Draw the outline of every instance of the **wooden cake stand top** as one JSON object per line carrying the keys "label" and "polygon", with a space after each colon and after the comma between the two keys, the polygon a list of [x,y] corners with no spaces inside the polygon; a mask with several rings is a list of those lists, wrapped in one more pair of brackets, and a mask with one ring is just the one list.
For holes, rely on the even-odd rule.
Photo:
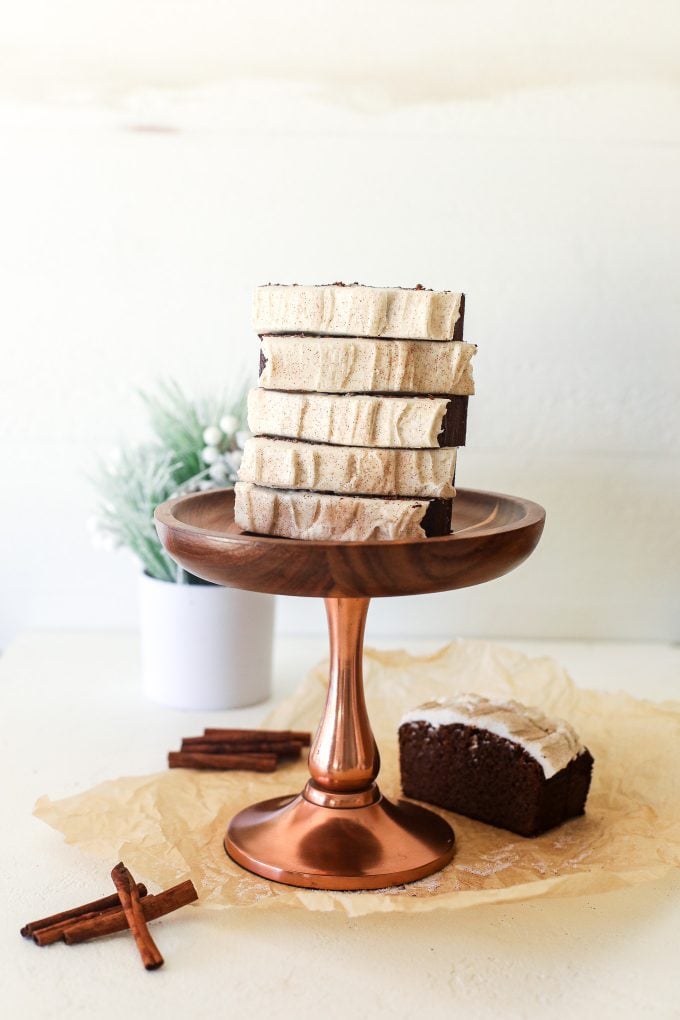
{"label": "wooden cake stand top", "polygon": [[375,597],[430,593],[480,584],[510,572],[530,555],[541,537],[546,513],[538,504],[522,498],[475,490],[458,489],[454,503],[453,518],[454,532],[449,536],[416,540],[354,542],[308,541],[260,536],[242,532],[234,520],[234,493],[230,490],[220,489],[173,498],[156,509],[156,526],[164,547],[185,569],[202,578],[224,586],[274,594],[320,597]]}

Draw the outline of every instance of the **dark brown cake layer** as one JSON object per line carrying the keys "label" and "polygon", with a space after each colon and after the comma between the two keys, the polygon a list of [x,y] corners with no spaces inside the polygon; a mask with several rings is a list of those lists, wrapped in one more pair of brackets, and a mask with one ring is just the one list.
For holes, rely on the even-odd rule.
{"label": "dark brown cake layer", "polygon": [[547,780],[540,764],[521,746],[486,730],[460,724],[433,726],[423,721],[403,723],[399,730],[400,765],[403,791],[406,796],[433,804],[524,836],[536,836],[584,812],[591,778],[593,758],[586,749],[559,772]]}
{"label": "dark brown cake layer", "polygon": [[461,294],[461,297],[459,311],[459,317],[454,326],[454,330],[452,340],[454,341],[463,341],[464,329],[465,299],[465,294]]}
{"label": "dark brown cake layer", "polygon": [[453,499],[433,498],[430,503],[421,523],[427,537],[440,537],[450,534],[451,530]]}
{"label": "dark brown cake layer", "polygon": [[449,399],[442,425],[442,430],[438,437],[438,447],[459,447],[465,445],[466,439],[468,404],[469,396],[452,395]]}

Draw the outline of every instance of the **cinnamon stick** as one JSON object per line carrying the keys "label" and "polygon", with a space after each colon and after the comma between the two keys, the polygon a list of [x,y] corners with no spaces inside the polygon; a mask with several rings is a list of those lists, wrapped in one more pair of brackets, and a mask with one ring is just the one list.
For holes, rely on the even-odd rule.
{"label": "cinnamon stick", "polygon": [[42,947],[50,945],[63,940],[65,932],[76,923],[88,920],[100,918],[120,912],[122,908],[119,899],[117,905],[103,911],[95,911],[83,914],[75,918],[71,918],[63,920],[52,925],[38,930],[34,932],[32,937],[35,944]]}
{"label": "cinnamon stick", "polygon": [[[103,911],[113,907],[120,909],[120,900],[118,894],[115,893],[94,901],[26,924],[20,930],[20,934],[24,937],[31,937],[39,930],[52,927],[64,922]],[[140,897],[147,896],[146,885],[139,883],[137,887]]]}
{"label": "cinnamon stick", "polygon": [[[124,912],[121,908],[89,919],[77,920],[65,930],[63,937],[66,944],[73,945],[99,937],[116,933],[128,929],[128,922]],[[192,882],[188,880],[180,884],[155,895],[148,895],[140,900],[145,919],[148,923],[198,899],[198,895]]]}
{"label": "cinnamon stick", "polygon": [[303,745],[300,741],[254,742],[242,742],[226,740],[217,742],[209,741],[202,737],[184,737],[182,741],[181,750],[194,753],[235,754],[275,754],[277,758],[299,758]]}
{"label": "cinnamon stick", "polygon": [[257,741],[263,743],[286,741],[294,741],[302,743],[304,747],[311,744],[311,733],[307,731],[241,729],[217,728],[211,727],[204,730],[204,738],[209,742],[219,742],[225,740],[239,742]]}
{"label": "cinnamon stick", "polygon": [[164,960],[149,931],[136,884],[129,871],[121,861],[112,869],[111,876],[118,893],[121,905],[129,927],[133,935],[145,969],[152,970],[159,968],[163,964]]}
{"label": "cinnamon stick", "polygon": [[263,772],[271,772],[276,770],[278,764],[276,754],[249,754],[245,753],[235,754],[195,753],[184,751],[175,752],[168,752],[168,768],[189,768],[205,770],[241,770]]}

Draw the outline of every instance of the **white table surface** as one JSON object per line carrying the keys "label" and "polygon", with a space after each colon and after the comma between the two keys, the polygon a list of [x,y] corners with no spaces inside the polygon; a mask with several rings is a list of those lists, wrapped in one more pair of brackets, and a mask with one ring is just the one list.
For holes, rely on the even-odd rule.
{"label": "white table surface", "polygon": [[[351,920],[340,914],[187,908],[153,925],[167,965],[153,974],[143,971],[130,938],[122,935],[72,948],[60,944],[43,950],[17,935],[21,923],[109,892],[107,866],[64,844],[62,837],[30,815],[39,795],[67,796],[107,778],[157,771],[179,737],[206,724],[206,717],[159,708],[145,703],[139,695],[137,645],[133,634],[31,633],[16,640],[0,661],[0,712],[4,823],[0,843],[0,1013],[2,1017],[174,1018],[203,1017],[254,1020],[258,1018],[366,1017],[571,1018],[680,1017],[680,873],[652,884],[593,897],[531,902],[448,913],[379,916]],[[625,690],[651,699],[680,698],[680,648],[660,645],[512,641],[507,643],[531,654],[552,654],[568,667],[580,686]],[[274,702],[284,696],[325,651],[323,640],[289,638],[276,641]],[[211,715],[217,724],[257,724],[273,702],[262,707]],[[410,651],[431,651],[438,642],[404,641]]]}

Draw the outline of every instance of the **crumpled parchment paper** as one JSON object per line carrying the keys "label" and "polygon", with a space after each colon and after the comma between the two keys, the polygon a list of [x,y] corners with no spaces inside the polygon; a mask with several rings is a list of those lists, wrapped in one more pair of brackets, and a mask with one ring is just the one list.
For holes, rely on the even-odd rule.
{"label": "crumpled parchment paper", "polygon": [[[364,672],[367,702],[382,761],[379,784],[392,800],[400,796],[396,727],[402,712],[430,698],[467,690],[512,697],[569,720],[596,758],[586,815],[536,839],[527,839],[441,810],[456,830],[456,857],[444,870],[419,882],[382,891],[344,892],[305,890],[272,883],[242,870],[227,857],[221,844],[230,817],[252,802],[301,790],[308,775],[304,763],[285,766],[273,774],[215,773],[175,770],[105,782],[87,792],[55,802],[42,796],[34,813],[87,852],[110,861],[124,859],[138,878],[166,887],[191,876],[203,904],[216,907],[293,906],[322,911],[340,910],[353,917],[375,912],[456,909],[486,903],[602,892],[655,879],[680,863],[680,703],[650,703],[625,695],[577,689],[562,667],[548,658],[530,659],[520,653],[484,642],[457,641],[424,658],[401,652],[364,651]],[[316,667],[295,693],[268,717],[268,727],[315,730],[325,697],[327,665]]]}

